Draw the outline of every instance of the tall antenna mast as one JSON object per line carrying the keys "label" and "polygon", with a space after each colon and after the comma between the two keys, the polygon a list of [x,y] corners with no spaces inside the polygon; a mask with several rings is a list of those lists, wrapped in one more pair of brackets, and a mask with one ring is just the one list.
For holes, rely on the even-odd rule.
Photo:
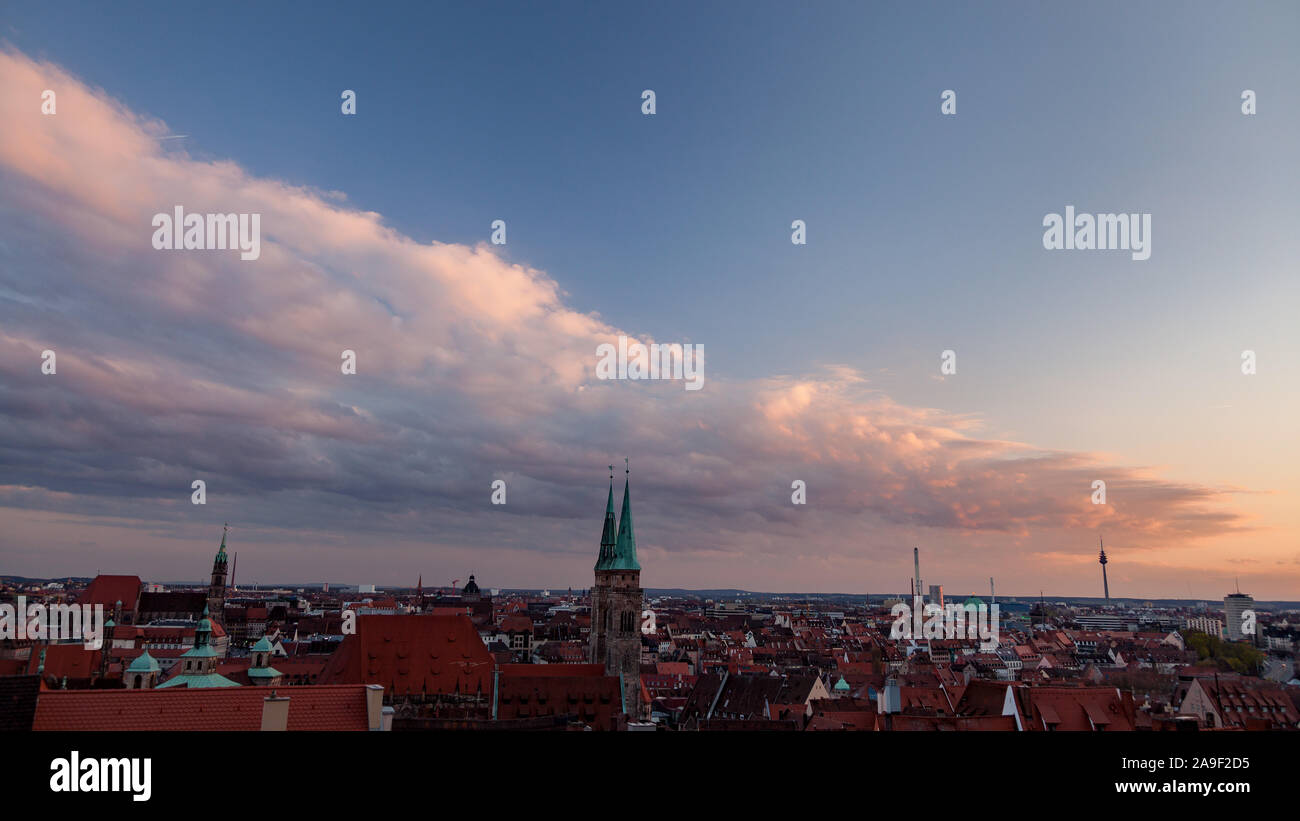
{"label": "tall antenna mast", "polygon": [[1099,533],[1099,542],[1100,546],[1099,561],[1103,570],[1103,579],[1105,602],[1106,606],[1110,607],[1110,600],[1106,567],[1108,560],[1104,550],[1104,541]]}
{"label": "tall antenna mast", "polygon": [[924,596],[922,581],[919,566],[919,548],[914,546],[915,580],[915,597],[919,599]]}

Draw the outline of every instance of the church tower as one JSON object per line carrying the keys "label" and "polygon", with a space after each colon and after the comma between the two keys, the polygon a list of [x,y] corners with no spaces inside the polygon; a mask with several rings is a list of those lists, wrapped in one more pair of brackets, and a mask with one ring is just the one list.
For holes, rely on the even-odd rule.
{"label": "church tower", "polygon": [[224,624],[224,612],[228,558],[226,550],[226,535],[228,531],[228,523],[223,529],[223,537],[214,561],[207,601],[207,609],[218,622]]}
{"label": "church tower", "polygon": [[127,689],[151,689],[156,685],[161,671],[161,666],[149,653],[146,645],[143,651],[127,668],[123,677],[126,684]]}
{"label": "church tower", "polygon": [[604,665],[606,675],[621,676],[624,712],[633,719],[639,715],[641,641],[640,628],[643,605],[643,592],[640,586],[640,566],[637,560],[634,530],[630,504],[630,476],[626,479],[620,520],[615,528],[611,466],[610,487],[592,593],[592,620],[590,654],[590,662]]}
{"label": "church tower", "polygon": [[217,673],[217,667],[221,656],[211,643],[212,624],[206,607],[196,628],[194,646],[180,656],[181,669],[156,688],[161,689],[181,686],[189,688],[202,688],[240,686],[237,683]]}

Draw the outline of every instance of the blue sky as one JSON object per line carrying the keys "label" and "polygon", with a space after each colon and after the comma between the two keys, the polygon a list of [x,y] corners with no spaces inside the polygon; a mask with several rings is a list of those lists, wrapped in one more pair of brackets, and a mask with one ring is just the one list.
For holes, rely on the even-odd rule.
{"label": "blue sky", "polygon": [[[489,6],[275,4],[219,8],[55,3],[9,7],[2,37],[31,58],[50,60],[139,113],[165,120],[192,157],[235,160],[248,174],[345,194],[348,202],[419,242],[480,243],[497,217],[510,226],[505,258],[547,272],[572,308],[657,339],[704,342],[711,376],[753,380],[847,364],[897,403],[981,419],[983,435],[1053,449],[1106,453],[1126,463],[1174,471],[1190,482],[1294,493],[1297,404],[1297,158],[1300,9],[1294,4],[936,4],[923,9],[901,4],[516,4]],[[1041,245],[1043,215],[1071,204],[1083,211],[1152,212],[1154,255],[1143,263],[1122,254],[1046,252]],[[1244,383],[1235,366],[1242,348],[1260,350],[1261,379]],[[958,351],[958,378],[936,379],[940,350]],[[358,116],[339,115],[340,90],[358,92]],[[939,115],[940,91],[957,90],[958,116]],[[808,246],[789,244],[792,219],[808,222]],[[1259,94],[1259,115],[1239,113],[1244,88]],[[641,115],[640,92],[657,92],[657,114]],[[1265,517],[1294,497],[1260,502]]]}
{"label": "blue sky", "polygon": [[[865,369],[929,366],[935,343],[997,344],[987,354],[996,358],[1047,336],[1098,327],[1131,362],[1132,324],[1146,333],[1156,309],[1203,310],[1223,303],[1214,287],[1184,289],[1195,261],[1216,281],[1269,275],[1245,270],[1273,257],[1292,212],[1280,208],[1297,166],[1277,167],[1278,149],[1297,129],[1295,5],[1248,6],[1230,13],[1206,4],[1102,4],[1071,8],[1050,4],[937,5],[929,11],[849,2],[796,10],[779,5],[675,4],[555,4],[490,6],[267,4],[248,14],[200,9],[61,4],[67,15],[20,4],[9,13],[10,41],[34,55],[46,55],[142,112],[162,117],[197,150],[276,178],[338,191],[416,239],[476,243],[494,218],[508,219],[511,257],[554,273],[580,309],[600,311],[665,338],[713,336],[712,364],[741,375],[800,369],[810,361],[848,362]],[[1048,261],[1036,244],[1041,216],[1070,202],[1082,208],[1157,211],[1156,261],[1137,267],[1117,258]],[[1235,242],[1185,222],[1188,202],[1214,202]],[[1236,110],[1244,87],[1257,89],[1265,116],[1246,121]],[[337,94],[346,87],[359,93],[359,117],[340,117]],[[811,226],[808,247],[790,246],[788,225],[799,217]],[[958,90],[959,116],[938,116],[939,91]],[[660,108],[652,119],[638,111],[640,90],[655,88]]]}

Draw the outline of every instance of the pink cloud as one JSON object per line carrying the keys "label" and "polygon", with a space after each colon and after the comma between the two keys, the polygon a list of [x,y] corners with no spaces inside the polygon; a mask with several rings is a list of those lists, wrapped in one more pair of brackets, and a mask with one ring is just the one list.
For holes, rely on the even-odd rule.
{"label": "pink cloud", "polygon": [[[1227,491],[1164,479],[1084,453],[1046,452],[1021,443],[979,438],[979,419],[895,403],[852,368],[831,365],[801,375],[745,381],[707,372],[705,391],[687,393],[678,385],[597,381],[595,347],[631,332],[565,305],[558,282],[544,272],[507,262],[486,246],[416,243],[336,194],[250,175],[233,162],[200,159],[161,144],[166,125],[133,112],[58,67],[0,51],[0,205],[26,219],[32,242],[11,260],[24,301],[3,302],[0,370],[17,391],[5,404],[0,446],[15,457],[19,481],[0,489],[7,519],[35,507],[92,518],[118,513],[147,527],[185,530],[189,478],[207,475],[226,512],[256,524],[264,539],[288,543],[275,559],[289,578],[327,530],[375,534],[370,547],[395,562],[434,529],[450,554],[478,545],[515,556],[521,586],[556,554],[575,569],[585,567],[599,523],[601,468],[621,447],[633,450],[646,548],[662,562],[763,561],[763,570],[731,568],[776,590],[805,554],[821,558],[826,589],[918,535],[950,546],[953,564],[974,575],[1060,542],[1091,544],[1094,529],[1168,548],[1244,528]],[[179,203],[192,212],[261,213],[262,255],[246,263],[235,253],[154,251],[150,217]],[[504,513],[484,510],[488,481],[502,472],[511,475],[512,503]],[[373,566],[373,553],[335,554],[339,573]],[[42,378],[36,368],[45,347],[59,352],[58,378]],[[808,482],[809,506],[796,510],[788,499],[794,478]],[[357,351],[359,374],[343,378],[338,367],[343,349]],[[58,93],[58,114],[43,117],[38,101],[46,87]],[[1109,505],[1090,504],[1091,481],[1107,480]],[[967,537],[982,541],[978,559],[958,556]],[[663,569],[662,583],[687,584],[688,576]]]}

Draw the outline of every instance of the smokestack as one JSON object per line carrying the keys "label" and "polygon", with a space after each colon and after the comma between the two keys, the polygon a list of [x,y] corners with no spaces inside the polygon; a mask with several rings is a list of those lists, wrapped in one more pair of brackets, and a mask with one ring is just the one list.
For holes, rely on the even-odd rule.
{"label": "smokestack", "polygon": [[996,603],[996,597],[994,583],[994,578],[990,576],[990,583],[991,605]]}
{"label": "smokestack", "polygon": [[919,568],[919,548],[914,547],[915,581],[916,586],[915,593],[917,597],[922,596],[922,592],[924,589]]}

